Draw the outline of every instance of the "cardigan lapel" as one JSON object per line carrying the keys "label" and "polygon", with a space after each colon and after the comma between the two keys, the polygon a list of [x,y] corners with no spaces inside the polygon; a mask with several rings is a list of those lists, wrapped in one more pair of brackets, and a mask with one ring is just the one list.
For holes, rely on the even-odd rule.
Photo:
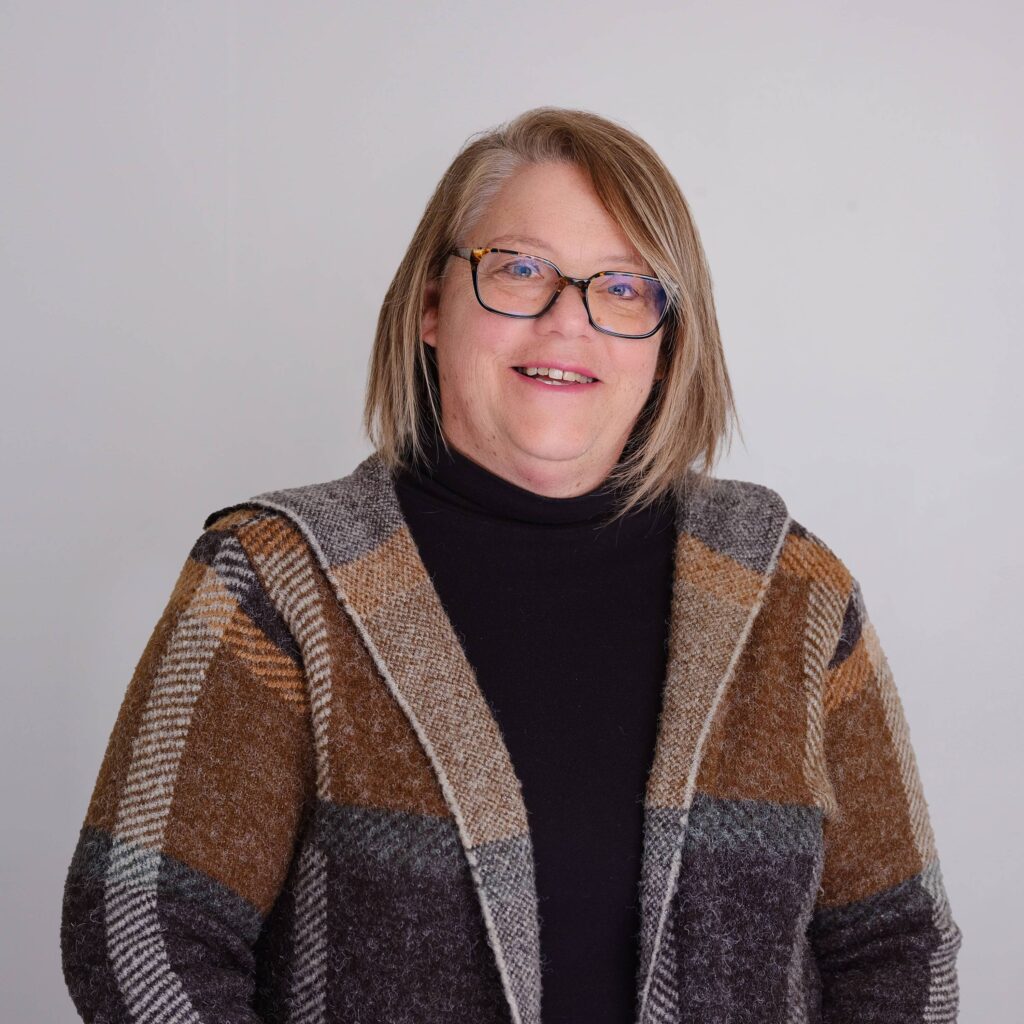
{"label": "cardigan lapel", "polygon": [[[343,479],[264,493],[243,504],[278,510],[296,524],[310,545],[389,688],[420,738],[454,818],[476,888],[514,1024],[540,1024],[541,982],[537,903],[532,842],[520,784],[501,734],[403,518],[390,471],[375,452]],[[638,992],[639,1022],[656,1009],[648,997],[658,992],[659,948],[676,877],[704,741],[771,578],[788,525],[787,511],[775,492],[750,484],[713,479],[705,490],[690,489],[679,505],[667,668],[653,762],[646,789],[642,878],[640,884],[642,923]]]}
{"label": "cardigan lapel", "polygon": [[686,493],[677,506],[675,562],[666,673],[654,757],[644,799],[645,818],[641,886],[641,919],[637,1020],[644,1024],[676,1019],[677,981],[671,948],[664,956],[669,907],[676,887],[689,816],[706,740],[773,576],[790,522],[785,504],[774,490],[750,482],[712,478],[699,488],[692,470],[688,475]]}

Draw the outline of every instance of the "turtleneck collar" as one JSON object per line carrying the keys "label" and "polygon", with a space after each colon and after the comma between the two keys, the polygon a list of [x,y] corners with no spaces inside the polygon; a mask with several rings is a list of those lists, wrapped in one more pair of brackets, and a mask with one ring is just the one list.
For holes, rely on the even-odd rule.
{"label": "turtleneck collar", "polygon": [[519,486],[493,472],[449,444],[447,450],[433,431],[428,431],[424,444],[426,458],[417,462],[405,476],[416,480],[418,486],[451,503],[470,511],[479,512],[498,518],[534,523],[564,524],[579,523],[596,523],[612,516],[618,499],[608,479],[592,490],[581,495],[563,498],[546,496]]}

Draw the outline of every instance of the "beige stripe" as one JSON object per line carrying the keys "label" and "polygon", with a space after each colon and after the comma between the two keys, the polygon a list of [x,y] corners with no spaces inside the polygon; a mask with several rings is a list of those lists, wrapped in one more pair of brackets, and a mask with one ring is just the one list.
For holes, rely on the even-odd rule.
{"label": "beige stripe", "polygon": [[808,591],[807,627],[804,636],[804,694],[807,714],[806,737],[803,764],[803,773],[806,785],[816,803],[830,816],[838,813],[838,800],[828,771],[825,744],[824,680],[827,674],[827,666],[841,629],[846,601],[832,586],[811,581]]}
{"label": "beige stripe", "polygon": [[406,527],[401,528],[368,557],[337,568],[337,586],[349,596],[355,616],[370,636],[370,644],[393,676],[394,690],[429,756],[457,820],[465,827],[468,847],[528,834],[527,819],[519,784],[499,728]]}
{"label": "beige stripe", "polygon": [[[157,912],[157,884],[163,844],[180,761],[196,704],[207,679],[210,665],[238,606],[231,589],[241,592],[251,574],[236,539],[226,538],[188,605],[175,624],[155,674],[154,683],[133,744],[130,764],[116,813],[112,846],[106,875],[104,908],[108,951],[118,985],[132,1020],[147,1024],[158,1020],[197,1024],[200,1019],[171,965]],[[234,589],[221,577],[237,581]]]}
{"label": "beige stripe", "polygon": [[900,770],[901,779],[908,805],[911,830],[917,852],[923,865],[937,857],[936,845],[909,732],[909,728],[900,697],[896,688],[889,664],[873,625],[865,612],[862,624],[862,636],[871,665],[894,751]]}
{"label": "beige stripe", "polygon": [[513,973],[526,965],[509,962],[497,927],[491,893],[482,875],[477,848],[487,841],[530,834],[518,784],[503,742],[486,724],[494,721],[415,547],[408,528],[404,526],[362,559],[332,567],[328,572],[347,613],[357,628],[388,689],[410,723],[429,760],[458,829],[481,907],[490,946],[514,1024],[524,1024]]}
{"label": "beige stripe", "polygon": [[[652,981],[659,968],[659,960],[669,909],[681,866],[681,852],[705,744],[725,692],[733,678],[737,664],[775,572],[791,521],[786,515],[764,574],[755,573],[695,542],[685,531],[679,534],[676,577],[666,699],[673,715],[689,716],[659,724],[659,740],[655,755],[655,769],[649,780],[646,802],[652,805],[657,797],[671,801],[665,805],[679,808],[679,830],[658,917],[650,961],[640,995],[639,1020],[649,1021],[648,999]],[[735,586],[743,578],[758,584],[749,601],[738,604],[729,599],[750,589]],[[687,580],[699,580],[698,587],[690,587]],[[700,724],[700,732],[693,737],[694,724]],[[696,555],[696,564],[688,564],[687,558]]]}
{"label": "beige stripe", "polygon": [[259,526],[274,531],[274,542],[254,544],[251,556],[271,599],[282,615],[302,651],[316,751],[318,795],[324,799],[331,799],[331,775],[329,743],[329,728],[332,700],[332,661],[328,640],[328,629],[317,585],[318,566],[311,559],[307,545],[295,536],[292,531],[276,520],[267,520]]}
{"label": "beige stripe", "polygon": [[651,807],[681,808],[688,805],[687,793],[690,770],[694,764],[700,738],[709,718],[708,709],[716,706],[715,697],[729,669],[743,625],[749,615],[748,609],[707,590],[693,587],[688,580],[677,579],[673,600],[675,612],[672,623],[662,706],[657,733],[657,747],[648,781],[646,804]]}

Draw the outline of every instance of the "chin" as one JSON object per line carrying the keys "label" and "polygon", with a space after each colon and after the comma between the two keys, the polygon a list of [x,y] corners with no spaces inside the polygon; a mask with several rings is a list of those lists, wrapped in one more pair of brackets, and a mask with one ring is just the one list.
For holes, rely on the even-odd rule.
{"label": "chin", "polygon": [[548,439],[541,439],[533,438],[519,442],[517,446],[525,453],[535,458],[557,461],[570,461],[586,455],[592,448],[594,443],[593,439],[581,440],[577,439],[571,440],[561,437],[553,437]]}

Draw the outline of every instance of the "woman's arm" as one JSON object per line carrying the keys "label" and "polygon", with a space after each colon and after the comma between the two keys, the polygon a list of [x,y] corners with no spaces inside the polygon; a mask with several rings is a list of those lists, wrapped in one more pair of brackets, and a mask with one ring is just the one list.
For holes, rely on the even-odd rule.
{"label": "woman's arm", "polygon": [[826,1024],[938,1022],[956,1021],[959,1001],[956,961],[962,935],[952,917],[904,711],[886,658],[865,607],[859,583],[854,579],[841,634],[826,672],[823,698],[825,753],[838,804],[838,814],[825,818],[825,860],[821,889],[809,932],[822,980],[823,1020]]}
{"label": "woman's arm", "polygon": [[258,1020],[251,1006],[255,983],[253,945],[284,880],[313,787],[311,737],[299,650],[253,567],[245,545],[259,527],[259,515],[245,510],[210,526],[197,540],[134,672],[111,735],[66,880],[61,927],[62,962],[66,984],[84,1021],[250,1024]]}

